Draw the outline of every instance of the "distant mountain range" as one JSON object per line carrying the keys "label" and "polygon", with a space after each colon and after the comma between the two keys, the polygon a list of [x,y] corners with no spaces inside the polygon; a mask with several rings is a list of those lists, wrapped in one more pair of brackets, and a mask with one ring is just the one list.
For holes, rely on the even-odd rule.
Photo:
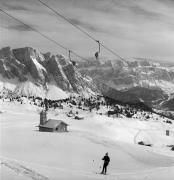
{"label": "distant mountain range", "polygon": [[137,59],[137,57],[135,61],[109,60],[104,62],[94,61],[83,62],[79,63],[78,68],[81,73],[89,76],[93,78],[94,82],[96,83],[98,87],[104,95],[115,99],[120,101],[127,102],[135,102],[140,101],[145,103],[153,107],[162,109],[173,110],[174,104],[173,105],[174,83],[174,66],[168,64],[158,62],[154,62],[150,60],[147,60],[143,58]]}
{"label": "distant mountain range", "polygon": [[9,47],[5,47],[0,50],[0,90],[1,94],[5,92],[13,93],[19,95],[45,97],[49,99],[58,99],[67,97],[71,93],[77,93],[86,96],[98,94],[103,94],[103,95],[121,102],[128,103],[142,102],[152,107],[159,109],[174,110],[174,66],[167,64],[140,58],[133,61],[111,60],[101,61],[92,60],[94,61],[78,62],[78,66],[74,66],[70,60],[62,55],[52,55],[50,52],[46,53],[42,53],[30,47],[12,49]]}

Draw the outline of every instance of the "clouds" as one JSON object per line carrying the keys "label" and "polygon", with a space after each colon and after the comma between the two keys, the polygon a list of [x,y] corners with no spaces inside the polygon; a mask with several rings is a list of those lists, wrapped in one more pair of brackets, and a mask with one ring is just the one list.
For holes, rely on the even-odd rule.
{"label": "clouds", "polygon": [[105,32],[104,29],[100,28],[99,28],[91,23],[81,21],[78,19],[73,18],[69,18],[69,21],[75,25],[79,27],[83,27],[82,28],[87,30],[88,32],[88,30],[91,31],[99,33],[104,33]]}
{"label": "clouds", "polygon": [[20,24],[15,24],[17,25],[10,25],[5,28],[7,28],[13,30],[20,31],[18,32],[25,31],[32,31],[31,28],[28,27],[24,25]]}
{"label": "clouds", "polygon": [[20,5],[16,6],[13,4],[7,3],[2,4],[8,9],[11,10],[22,11],[26,11],[29,9],[25,7]]}
{"label": "clouds", "polygon": [[24,11],[30,10],[26,7],[21,5],[22,4],[23,4],[21,0],[17,1],[18,0],[9,1],[11,0],[1,0],[1,3],[2,7],[3,7],[9,10]]}
{"label": "clouds", "polygon": [[[48,0],[50,1],[42,0],[69,19],[73,23],[88,32],[97,39],[104,43],[124,57],[135,57],[135,56],[159,58],[174,60],[174,53],[171,47],[174,47],[174,36],[173,32],[174,26],[174,1],[172,0],[123,0]],[[0,6],[2,7],[10,13],[24,22],[35,27],[39,30],[60,43],[78,52],[83,56],[92,56],[91,52],[95,51],[96,44],[87,37],[72,26],[60,18],[56,16],[49,10],[36,0],[0,0]],[[33,36],[29,28],[14,22],[4,22],[7,24],[0,27],[8,27],[8,32],[2,31],[5,33],[10,33],[16,47],[20,44],[25,43],[24,46],[27,46],[29,35]],[[44,39],[41,41],[39,35],[36,35],[34,40],[31,36],[30,44],[32,44],[32,38],[33,40],[33,46],[42,47],[42,50],[46,50],[50,48]],[[103,56],[110,56],[110,54],[102,50]],[[24,39],[20,40],[19,35],[22,31]],[[53,52],[57,51],[57,47],[52,46],[52,50]],[[11,39],[8,40],[8,35],[5,41],[11,44]],[[25,32],[28,32],[27,37],[25,38]],[[0,46],[4,46],[1,41]]]}

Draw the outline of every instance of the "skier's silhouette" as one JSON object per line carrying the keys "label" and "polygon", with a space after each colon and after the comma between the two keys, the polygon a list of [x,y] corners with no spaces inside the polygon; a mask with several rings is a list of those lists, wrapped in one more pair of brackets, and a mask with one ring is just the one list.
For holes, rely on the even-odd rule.
{"label": "skier's silhouette", "polygon": [[106,153],[104,157],[101,159],[104,161],[103,168],[101,174],[106,174],[107,170],[107,167],[110,161],[110,156],[109,158],[108,153]]}

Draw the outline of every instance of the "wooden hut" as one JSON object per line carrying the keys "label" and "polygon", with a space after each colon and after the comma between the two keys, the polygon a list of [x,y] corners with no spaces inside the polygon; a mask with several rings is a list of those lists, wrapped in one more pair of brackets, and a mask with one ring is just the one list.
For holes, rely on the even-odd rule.
{"label": "wooden hut", "polygon": [[61,120],[59,120],[51,119],[47,120],[47,115],[45,111],[42,111],[40,114],[40,123],[38,127],[39,127],[39,131],[50,132],[68,132],[67,128],[68,124],[67,124]]}

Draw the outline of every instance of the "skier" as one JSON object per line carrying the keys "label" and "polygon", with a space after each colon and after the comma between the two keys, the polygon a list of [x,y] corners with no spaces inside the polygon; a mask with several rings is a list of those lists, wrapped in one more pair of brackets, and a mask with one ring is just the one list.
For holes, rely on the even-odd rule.
{"label": "skier", "polygon": [[104,157],[102,159],[104,162],[103,166],[103,170],[102,170],[101,174],[106,174],[107,170],[107,167],[110,161],[110,156],[109,158],[108,153],[106,153]]}

